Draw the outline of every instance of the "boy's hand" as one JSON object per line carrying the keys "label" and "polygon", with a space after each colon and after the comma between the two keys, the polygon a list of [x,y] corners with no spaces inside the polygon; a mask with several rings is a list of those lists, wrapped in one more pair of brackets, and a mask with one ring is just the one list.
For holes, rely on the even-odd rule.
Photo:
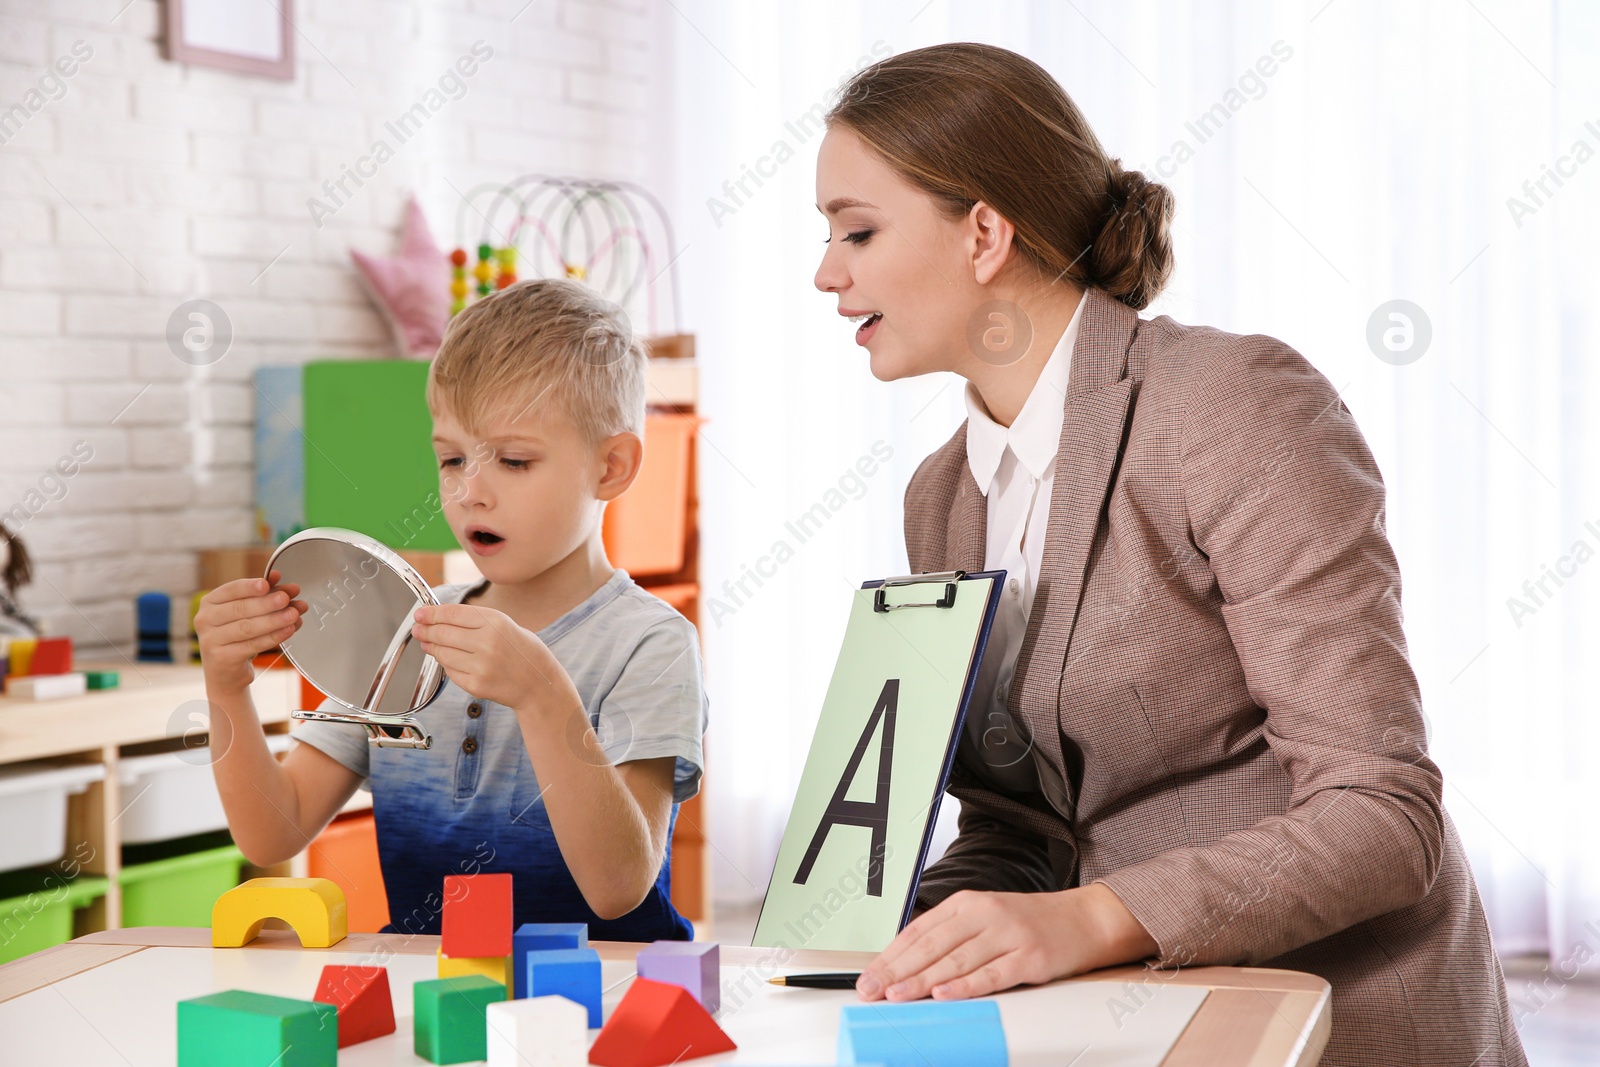
{"label": "boy's hand", "polygon": [[582,703],[566,672],[545,644],[535,635],[498,610],[473,605],[447,604],[426,606],[415,611],[412,633],[427,654],[434,656],[451,680],[472,696],[516,709],[544,707],[554,700]]}
{"label": "boy's hand", "polygon": [[222,689],[241,691],[248,688],[255,676],[250,663],[255,656],[277,646],[297,631],[309,606],[306,601],[293,599],[301,591],[296,583],[281,584],[281,572],[273,570],[266,579],[241,579],[221,585],[203,597],[194,620],[206,681]]}

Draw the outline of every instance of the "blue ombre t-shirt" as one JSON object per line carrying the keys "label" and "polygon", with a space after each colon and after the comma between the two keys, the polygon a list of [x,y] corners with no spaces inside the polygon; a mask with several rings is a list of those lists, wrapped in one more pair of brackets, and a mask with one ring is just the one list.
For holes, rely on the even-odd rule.
{"label": "blue ombre t-shirt", "polygon": [[[380,858],[389,904],[390,932],[439,933],[446,874],[508,872],[514,875],[514,922],[587,922],[593,940],[691,939],[692,928],[670,902],[670,834],[680,804],[698,792],[707,709],[696,630],[679,612],[639,587],[620,569],[587,600],[537,633],[572,678],[607,757],[613,763],[670,756],[677,758],[668,855],[649,894],[632,913],[603,921],[588,907],[562,859],[514,713],[509,707],[472,697],[447,678],[435,700],[417,716],[434,739],[431,749],[370,748],[363,730],[351,724],[301,722],[292,734],[365,778],[372,795]],[[441,603],[461,603],[488,583],[442,585],[433,590]]]}

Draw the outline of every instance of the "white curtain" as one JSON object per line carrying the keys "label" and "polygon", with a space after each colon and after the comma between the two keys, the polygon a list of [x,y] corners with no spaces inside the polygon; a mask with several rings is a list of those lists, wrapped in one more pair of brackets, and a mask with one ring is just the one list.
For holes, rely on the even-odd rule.
{"label": "white curtain", "polygon": [[[1287,340],[1339,387],[1376,455],[1389,486],[1389,532],[1401,561],[1407,633],[1451,810],[1467,846],[1501,952],[1535,952],[1600,971],[1600,859],[1597,854],[1595,652],[1600,636],[1600,473],[1591,411],[1600,390],[1590,359],[1600,328],[1594,303],[1600,184],[1600,15],[1588,2],[1495,0],[1128,3],[1123,0],[760,4],[673,0],[657,14],[664,52],[656,160],[679,226],[687,326],[698,334],[703,368],[704,626],[714,722],[708,739],[716,892],[724,903],[760,898],[843,629],[848,588],[869,577],[904,572],[900,497],[914,466],[961,421],[960,383],[944,375],[886,385],[874,380],[834,302],[811,285],[826,230],[813,205],[817,135],[805,118],[854,69],[885,54],[950,40],[979,40],[1022,51],[1053,73],[1083,109],[1110,153],[1171,186],[1177,198],[1177,270],[1170,289],[1145,313]],[[844,503],[803,543],[785,524],[820,502]],[[867,478],[846,475],[881,440],[893,457]]]}

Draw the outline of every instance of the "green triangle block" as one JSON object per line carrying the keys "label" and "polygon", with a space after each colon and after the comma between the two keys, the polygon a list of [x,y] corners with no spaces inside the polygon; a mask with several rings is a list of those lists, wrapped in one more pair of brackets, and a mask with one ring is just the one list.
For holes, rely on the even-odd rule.
{"label": "green triangle block", "polygon": [[414,1027],[414,1052],[433,1064],[450,1064],[487,1059],[487,1005],[507,999],[505,986],[479,975],[416,982],[413,987]]}
{"label": "green triangle block", "polygon": [[177,1003],[178,1067],[334,1067],[337,1061],[337,1013],[333,1005],[236,990],[229,990]]}

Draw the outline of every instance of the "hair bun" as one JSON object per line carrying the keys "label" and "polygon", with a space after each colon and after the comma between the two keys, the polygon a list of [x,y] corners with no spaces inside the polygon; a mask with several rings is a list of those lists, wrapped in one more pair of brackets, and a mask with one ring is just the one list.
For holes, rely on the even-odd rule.
{"label": "hair bun", "polygon": [[1168,186],[1149,181],[1141,171],[1121,169],[1119,160],[1112,160],[1106,199],[1106,217],[1088,260],[1092,284],[1137,310],[1144,308],[1165,285],[1174,267],[1169,225],[1176,202]]}

